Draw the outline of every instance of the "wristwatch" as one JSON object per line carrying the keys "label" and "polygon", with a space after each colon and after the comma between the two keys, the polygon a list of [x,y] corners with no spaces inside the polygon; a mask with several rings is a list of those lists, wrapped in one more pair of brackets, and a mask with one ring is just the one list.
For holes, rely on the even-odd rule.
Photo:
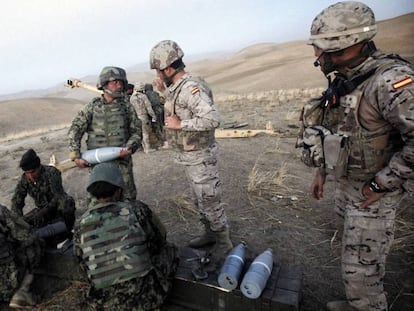
{"label": "wristwatch", "polygon": [[373,180],[372,178],[368,185],[370,190],[373,192],[378,193],[383,193],[389,191],[386,189],[382,189],[378,183],[376,181],[374,177]]}

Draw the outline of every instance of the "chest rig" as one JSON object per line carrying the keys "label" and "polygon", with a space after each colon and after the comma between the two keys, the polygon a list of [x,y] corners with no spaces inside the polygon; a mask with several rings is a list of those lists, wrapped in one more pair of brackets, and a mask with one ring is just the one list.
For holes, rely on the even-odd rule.
{"label": "chest rig", "polygon": [[[206,131],[194,131],[176,130],[164,128],[166,139],[173,148],[182,151],[197,151],[209,147],[214,141],[214,129]],[[194,77],[190,77],[182,80],[174,92],[174,96],[172,101],[167,101],[164,106],[165,112],[165,116],[177,115],[182,120],[190,119],[193,117],[192,113],[188,108],[188,104],[182,100],[180,100],[180,94],[184,85],[188,81],[195,81],[201,84],[204,89],[206,83],[200,78]]]}
{"label": "chest rig", "polygon": [[88,138],[86,142],[89,149],[92,149],[111,146],[116,147],[124,146],[128,138],[128,120],[126,103],[121,101],[116,101],[115,103],[107,104],[103,103],[102,98],[98,98],[93,102],[92,121],[88,130]]}

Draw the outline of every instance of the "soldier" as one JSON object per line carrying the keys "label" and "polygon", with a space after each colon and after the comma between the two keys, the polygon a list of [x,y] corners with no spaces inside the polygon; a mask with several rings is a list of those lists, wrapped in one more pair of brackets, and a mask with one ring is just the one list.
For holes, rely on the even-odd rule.
{"label": "soldier", "polygon": [[87,190],[97,199],[81,217],[75,228],[74,242],[74,251],[87,275],[91,284],[90,295],[94,300],[99,310],[158,310],[168,294],[172,286],[172,281],[178,265],[177,249],[174,245],[167,242],[165,228],[148,206],[141,201],[121,201],[122,192],[124,188],[124,183],[120,170],[112,163],[102,163],[95,166],[90,175]]}
{"label": "soldier", "polygon": [[152,108],[151,103],[145,94],[145,83],[138,83],[135,86],[133,97],[132,95],[130,99],[131,104],[135,107],[138,117],[141,121],[142,125],[142,146],[145,153],[149,153],[155,151],[155,150],[151,148],[149,137],[152,129],[151,123],[156,123],[156,115]]}
{"label": "soldier", "polygon": [[100,73],[97,88],[103,90],[103,94],[99,97],[94,98],[91,102],[84,106],[74,119],[68,133],[69,139],[70,157],[76,164],[80,168],[90,167],[92,165],[81,158],[80,153],[82,137],[87,134],[86,146],[88,150],[103,147],[126,147],[127,151],[121,153],[120,157],[114,161],[121,171],[126,184],[124,195],[125,199],[135,200],[137,193],[133,173],[133,164],[131,155],[137,150],[141,143],[141,124],[138,118],[135,110],[131,105],[125,95],[125,90],[128,83],[125,70],[118,67],[104,67]]}
{"label": "soldier", "polygon": [[341,264],[343,282],[345,287],[346,300],[329,302],[327,306],[328,310],[388,310],[384,284],[385,264],[394,236],[395,213],[406,191],[404,187],[414,176],[414,66],[394,54],[386,55],[376,48],[373,41],[377,28],[373,11],[363,3],[350,1],[337,3],[328,7],[314,18],[311,28],[310,42],[317,58],[315,63],[328,78],[329,86],[320,99],[312,101],[303,112],[304,131],[303,138],[303,159],[306,164],[318,167],[310,191],[316,199],[322,199],[327,173],[335,178],[335,210],[344,219]]}
{"label": "soldier", "polygon": [[128,83],[127,86],[126,90],[126,94],[128,97],[129,99],[131,96],[134,92],[134,84]]}
{"label": "soldier", "polygon": [[[11,203],[11,209],[18,215],[23,216],[25,221],[35,228],[39,228],[56,221],[60,219],[64,221],[68,230],[65,234],[54,237],[47,240],[49,246],[55,247],[57,243],[62,241],[67,238],[71,238],[71,233],[75,220],[75,202],[72,196],[68,195],[63,189],[61,172],[55,167],[46,165],[42,165],[39,157],[33,149],[30,149],[23,154],[19,164],[24,173],[22,175],[15,188]],[[23,215],[23,209],[25,205],[25,199],[27,195],[33,198],[36,208]]]}
{"label": "soldier", "polygon": [[40,262],[42,250],[38,239],[34,238],[30,231],[30,225],[24,221],[21,217],[7,209],[8,208],[0,204],[0,275],[2,279],[0,283],[0,301],[9,302],[9,306],[13,308],[25,308],[35,306],[36,300],[32,294],[30,289],[33,279],[33,270]]}
{"label": "soldier", "polygon": [[215,243],[212,253],[212,262],[218,262],[232,247],[224,205],[221,201],[221,183],[218,171],[218,146],[214,138],[215,129],[220,125],[220,116],[215,107],[211,90],[205,81],[200,78],[196,78],[185,72],[183,60],[184,53],[175,41],[168,40],[160,42],[152,48],[150,55],[150,68],[156,70],[158,78],[152,83],[160,92],[165,94],[166,99],[165,108],[165,135],[170,146],[176,150],[176,163],[184,165],[187,177],[196,200],[202,222],[205,230],[203,235],[190,241],[189,245],[196,248]]}

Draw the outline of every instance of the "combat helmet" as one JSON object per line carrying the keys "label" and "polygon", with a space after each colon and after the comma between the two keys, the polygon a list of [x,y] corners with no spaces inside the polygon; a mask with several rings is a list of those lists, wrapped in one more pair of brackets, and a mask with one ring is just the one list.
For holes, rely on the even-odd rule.
{"label": "combat helmet", "polygon": [[124,86],[124,90],[125,89],[128,83],[125,70],[118,67],[108,66],[103,68],[99,76],[99,79],[97,85],[97,89],[99,90],[103,90],[104,86],[110,81],[119,80],[123,81]]}
{"label": "combat helmet", "polygon": [[339,2],[330,6],[325,9],[314,18],[311,27],[311,34],[308,43],[318,48],[327,53],[339,51],[358,43],[371,40],[377,34],[377,28],[373,11],[366,5],[360,2],[352,1]]}
{"label": "combat helmet", "polygon": [[90,174],[88,183],[87,188],[88,192],[89,187],[96,182],[102,181],[106,182],[123,189],[125,188],[125,184],[121,173],[119,169],[115,164],[111,163],[102,163],[95,165]]}
{"label": "combat helmet", "polygon": [[134,87],[134,91],[144,93],[145,91],[145,83],[143,82],[138,82],[140,83],[135,83]]}
{"label": "combat helmet", "polygon": [[153,69],[163,70],[170,66],[171,64],[180,59],[184,56],[184,53],[177,43],[171,40],[163,40],[157,44],[153,47],[150,53],[150,68]]}

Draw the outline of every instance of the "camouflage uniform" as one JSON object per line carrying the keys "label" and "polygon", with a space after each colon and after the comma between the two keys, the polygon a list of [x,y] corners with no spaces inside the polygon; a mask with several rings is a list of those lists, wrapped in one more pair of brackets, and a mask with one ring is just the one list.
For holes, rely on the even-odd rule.
{"label": "camouflage uniform", "polygon": [[[386,259],[394,237],[395,214],[405,191],[403,186],[406,181],[414,178],[414,66],[394,55],[388,56],[377,50],[370,40],[376,33],[374,15],[368,7],[358,2],[342,2],[328,8],[315,18],[312,28],[311,44],[328,54],[348,47],[359,42],[365,43],[362,53],[367,47],[370,51],[363,62],[352,68],[347,68],[345,76],[337,75],[322,98],[310,104],[309,114],[305,113],[304,125],[310,127],[321,126],[332,133],[315,134],[323,136],[321,149],[315,153],[312,161],[312,146],[306,146],[306,142],[318,141],[304,134],[305,149],[304,154],[305,163],[322,164],[319,169],[322,174],[333,174],[335,178],[335,207],[338,214],[344,218],[341,265],[343,281],[347,298],[347,303],[333,302],[328,310],[388,310],[386,297],[383,286]],[[371,179],[384,186],[385,195],[361,210],[360,205],[368,199],[361,192]],[[326,27],[348,31],[342,38],[340,30],[330,37]],[[348,25],[358,22],[365,27],[363,33],[359,28]],[[349,91],[341,93],[344,83]],[[325,66],[326,74],[332,69]],[[331,144],[332,140],[340,143]]]}
{"label": "camouflage uniform", "polygon": [[[86,132],[88,136],[86,143],[88,150],[103,147],[121,147],[128,144],[139,146],[141,142],[141,124],[138,118],[135,110],[128,101],[127,97],[116,98],[111,104],[106,104],[104,97],[96,97],[91,102],[84,106],[74,119],[68,133],[69,139],[69,147],[71,152],[80,154],[82,138]],[[120,158],[113,161],[119,168],[123,175],[126,185],[124,196],[128,199],[135,199],[137,193],[134,178],[132,156],[125,158]],[[101,116],[99,120],[94,117],[97,115]]]}
{"label": "camouflage uniform", "polygon": [[0,276],[2,280],[0,283],[0,301],[9,301],[15,292],[19,287],[24,276],[27,271],[32,271],[40,262],[42,251],[38,240],[34,238],[30,232],[30,225],[26,223],[23,219],[14,213],[9,211],[5,206],[0,205]]}
{"label": "camouflage uniform", "polygon": [[177,115],[181,120],[182,130],[173,130],[165,129],[166,137],[170,145],[177,150],[176,158],[176,162],[184,166],[186,170],[186,174],[197,203],[202,219],[207,219],[210,224],[212,231],[220,231],[227,226],[227,220],[221,199],[221,182],[219,176],[218,158],[219,148],[214,137],[214,129],[219,126],[220,120],[219,112],[215,108],[212,93],[207,84],[186,73],[180,80],[169,87],[169,94],[166,94],[167,100],[165,107],[166,114],[173,113]]}
{"label": "camouflage uniform", "polygon": [[74,244],[75,255],[78,257],[87,273],[92,284],[90,295],[98,305],[98,310],[153,310],[159,308],[171,289],[173,277],[178,266],[177,248],[166,241],[165,229],[155,214],[143,203],[139,201],[129,201],[127,202],[115,202],[92,204],[86,213],[82,215],[75,229]]}
{"label": "camouflage uniform", "polygon": [[135,92],[130,99],[130,103],[133,105],[142,124],[142,144],[145,152],[147,152],[151,149],[150,146],[149,136],[151,132],[152,128],[151,123],[156,121],[157,116],[156,115],[152,108],[151,103],[145,94],[139,92]]}
{"label": "camouflage uniform", "polygon": [[153,125],[153,126],[157,139],[161,142],[165,141],[165,138],[163,133],[164,119],[164,107],[160,97],[159,93],[153,90],[153,88],[152,84],[145,84],[145,94],[151,103],[152,107],[152,108],[156,115],[156,121]]}
{"label": "camouflage uniform", "polygon": [[55,167],[45,165],[41,165],[39,179],[34,182],[29,181],[25,174],[22,175],[15,189],[11,202],[11,209],[18,215],[22,216],[25,203],[25,199],[27,195],[33,198],[35,205],[38,208],[23,216],[27,222],[37,228],[42,227],[58,219],[63,219],[69,230],[72,230],[75,220],[75,203],[73,198],[64,191],[62,181],[61,172]]}

